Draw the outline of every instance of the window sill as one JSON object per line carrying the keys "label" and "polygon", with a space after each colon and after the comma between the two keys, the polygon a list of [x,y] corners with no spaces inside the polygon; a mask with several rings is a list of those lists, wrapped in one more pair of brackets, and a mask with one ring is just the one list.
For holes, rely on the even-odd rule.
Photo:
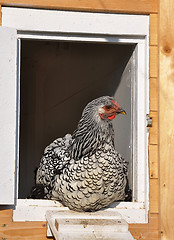
{"label": "window sill", "polygon": [[[13,209],[13,221],[46,221],[45,214],[46,216],[46,211],[51,210],[68,210],[68,208],[63,206],[61,203],[51,200],[43,200],[23,199],[19,199],[18,198],[16,206],[14,211]],[[148,221],[148,211],[145,207],[143,203],[135,202],[114,202],[104,211],[111,211],[111,210],[117,214],[120,213],[122,216],[124,220],[125,220],[129,223],[147,223]]]}

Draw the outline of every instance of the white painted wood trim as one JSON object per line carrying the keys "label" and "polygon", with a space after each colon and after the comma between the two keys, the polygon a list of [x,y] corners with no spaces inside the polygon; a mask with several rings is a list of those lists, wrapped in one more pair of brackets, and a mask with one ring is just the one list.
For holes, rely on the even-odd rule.
{"label": "white painted wood trim", "polygon": [[41,34],[38,32],[18,31],[18,39],[34,39],[41,40],[66,41],[70,41],[89,42],[93,42],[111,43],[115,43],[120,44],[125,43],[136,44],[141,42],[144,43],[144,38],[140,38],[136,37],[135,38],[131,38],[131,36],[124,36],[124,39],[122,39],[118,36],[116,36],[108,35],[107,38],[105,36],[101,35],[96,35],[98,36],[87,34],[83,35],[83,34],[76,33],[72,34],[66,33],[68,34],[62,33],[50,33],[46,32]]}
{"label": "white painted wood trim", "polygon": [[68,210],[62,210],[56,211],[47,211],[46,216],[48,223],[49,228],[52,232],[56,240],[74,240],[74,239],[78,240],[85,239],[83,240],[92,239],[90,240],[99,239],[107,240],[109,239],[132,240],[134,239],[130,233],[128,229],[128,225],[127,223],[118,212],[110,210],[102,210],[95,212],[76,212]]}
{"label": "white painted wood trim", "polygon": [[[16,102],[17,108],[16,117],[17,121],[16,132],[16,167],[15,165],[16,173],[16,183],[15,190],[16,188],[15,195],[15,202],[18,197],[19,185],[19,152],[19,147],[20,125],[20,77],[21,71],[20,73],[21,63],[21,39],[17,39],[17,74],[16,72],[17,78],[17,91],[16,89],[17,97],[17,104]],[[15,203],[16,205],[16,202]]]}
{"label": "white painted wood trim", "polygon": [[148,165],[148,161],[147,150],[145,149],[148,149],[147,140],[148,136],[146,126],[146,116],[148,113],[146,107],[147,109],[147,100],[148,96],[146,96],[147,92],[146,86],[146,82],[149,80],[146,77],[146,70],[145,72],[147,57],[144,44],[138,44],[137,47],[138,54],[137,55],[138,66],[137,77],[137,100],[136,98],[137,106],[137,121],[136,119],[137,125],[136,124],[137,130],[137,154],[136,152],[137,158],[137,165],[136,169],[138,178],[137,181],[137,186],[138,192],[137,201],[140,202],[145,201],[145,195],[147,186],[146,171],[146,165]]}
{"label": "white painted wood trim", "polygon": [[1,58],[0,67],[0,111],[1,111],[0,116],[0,185],[0,204],[14,204],[15,182],[15,170],[16,148],[16,88],[16,66],[17,44],[17,31],[14,29],[0,27],[0,54]]}
{"label": "white painted wood trim", "polygon": [[[134,179],[134,183],[136,187],[136,191],[134,191],[134,199],[138,202],[124,203],[119,203],[116,208],[124,217],[129,223],[143,223],[147,222],[148,218],[149,192],[148,163],[148,152],[147,148],[148,144],[148,135],[146,131],[146,116],[149,112],[149,106],[148,59],[149,18],[148,16],[136,15],[97,13],[71,12],[63,11],[43,10],[2,7],[2,26],[13,27],[17,29],[17,35],[18,39],[31,39],[54,40],[93,42],[99,42],[123,44],[124,43],[137,44],[137,80],[134,88],[137,93],[134,97],[135,105],[134,113],[135,133],[135,145]],[[41,200],[35,200],[36,205],[32,206],[30,200],[17,200],[16,210],[14,212],[14,221],[37,220],[45,220],[45,211],[56,207],[52,205],[52,201],[48,201],[46,207]],[[59,204],[55,206],[60,208]]]}
{"label": "white painted wood trim", "polygon": [[[67,210],[68,212],[68,208],[63,206],[61,203],[51,200],[43,200],[23,199],[18,199],[17,202],[16,208],[13,212],[13,221],[45,221],[45,216],[47,211],[50,210]],[[106,211],[112,211],[116,213],[120,213],[125,220],[129,223],[147,223],[146,212],[146,210],[143,203],[132,203],[120,202],[116,207],[114,202]]]}
{"label": "white painted wood trim", "polygon": [[96,34],[124,35],[139,36],[146,36],[149,30],[148,27],[148,16],[144,15],[113,14],[107,13],[99,13],[79,12],[67,11],[47,10],[43,10],[22,8],[2,7],[2,25],[7,27],[11,27],[23,31],[30,31],[51,32],[76,33],[80,33],[87,34],[85,33]]}

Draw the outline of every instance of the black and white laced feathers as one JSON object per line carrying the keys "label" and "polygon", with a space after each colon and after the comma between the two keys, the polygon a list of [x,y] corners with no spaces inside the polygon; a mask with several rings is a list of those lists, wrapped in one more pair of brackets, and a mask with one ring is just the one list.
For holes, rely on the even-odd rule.
{"label": "black and white laced feathers", "polygon": [[36,198],[40,198],[41,196],[47,199],[53,199],[61,201],[66,206],[73,210],[80,211],[94,211],[104,207],[115,201],[124,200],[125,198],[125,189],[127,182],[127,163],[120,154],[115,151],[114,142],[114,133],[111,120],[118,114],[121,113],[125,114],[125,112],[111,97],[105,96],[94,100],[87,105],[83,111],[82,116],[78,124],[77,129],[72,136],[68,133],[65,137],[57,139],[46,148],[42,157],[36,176],[36,186],[32,189],[31,197]]}

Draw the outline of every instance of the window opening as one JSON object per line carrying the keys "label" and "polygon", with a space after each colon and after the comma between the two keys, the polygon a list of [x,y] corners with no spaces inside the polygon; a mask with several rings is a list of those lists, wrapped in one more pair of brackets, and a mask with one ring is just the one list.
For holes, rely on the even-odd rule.
{"label": "window opening", "polygon": [[19,157],[19,189],[18,198],[21,199],[27,198],[34,183],[34,172],[40,161],[44,148],[57,138],[73,132],[76,128],[81,116],[82,111],[88,102],[102,95],[109,95],[114,96],[118,103],[127,111],[127,117],[119,116],[113,122],[115,133],[115,141],[116,149],[129,163],[129,181],[130,189],[133,189],[133,172],[132,168],[133,154],[133,128],[132,124],[133,112],[133,86],[135,79],[135,44],[90,43],[86,42],[50,41],[21,40],[21,56],[20,91],[20,134]]}

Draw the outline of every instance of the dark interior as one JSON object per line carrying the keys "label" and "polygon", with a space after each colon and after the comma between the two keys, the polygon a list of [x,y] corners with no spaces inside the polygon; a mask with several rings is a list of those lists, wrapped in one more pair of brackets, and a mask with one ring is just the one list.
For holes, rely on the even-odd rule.
{"label": "dark interior", "polygon": [[82,111],[86,104],[93,99],[103,95],[115,96],[116,101],[127,111],[127,116],[120,115],[113,121],[115,133],[116,150],[122,154],[130,163],[129,180],[132,189],[132,107],[132,84],[135,76],[134,45],[101,43],[73,42],[44,41],[22,40],[21,45],[20,102],[20,143],[19,178],[19,198],[26,198],[29,194],[31,189],[34,184],[34,171],[39,164],[44,148],[54,140],[59,137],[63,137],[66,133],[73,133],[80,119]]}

